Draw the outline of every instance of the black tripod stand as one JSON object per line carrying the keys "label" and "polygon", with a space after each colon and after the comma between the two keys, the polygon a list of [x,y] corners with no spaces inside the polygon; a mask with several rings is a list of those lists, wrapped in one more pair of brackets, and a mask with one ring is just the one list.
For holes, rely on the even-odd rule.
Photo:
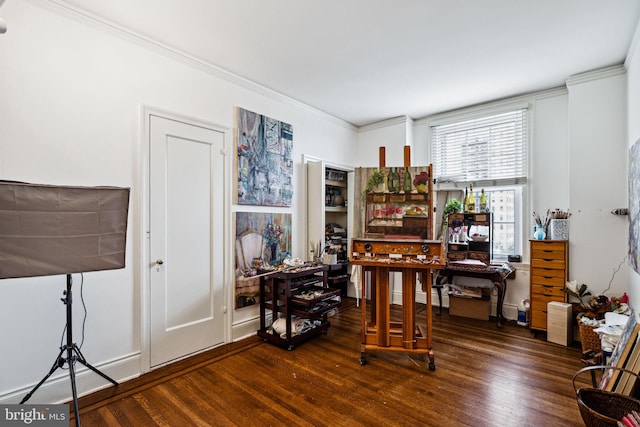
{"label": "black tripod stand", "polygon": [[[68,364],[69,373],[72,391],[76,426],[80,427],[80,422],[78,401],[75,377],[75,363],[79,362],[94,372],[98,374],[113,384],[117,386],[117,382],[88,363],[82,354],[78,346],[73,342],[72,329],[72,278],[71,274],[67,274],[67,286],[66,291],[62,293],[65,297],[60,299],[66,306],[66,345],[62,346],[58,355],[49,372],[22,400],[20,404],[25,403],[35,392],[58,368],[62,368],[65,364]],[[66,352],[66,357],[63,356]]]}

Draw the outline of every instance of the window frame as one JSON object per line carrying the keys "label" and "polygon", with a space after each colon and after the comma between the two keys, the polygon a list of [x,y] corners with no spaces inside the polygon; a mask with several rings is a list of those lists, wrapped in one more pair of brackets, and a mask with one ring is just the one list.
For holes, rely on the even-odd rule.
{"label": "window frame", "polygon": [[[514,191],[514,218],[513,222],[509,221],[497,221],[496,214],[492,211],[492,261],[499,262],[506,262],[509,255],[522,254],[523,244],[524,246],[522,225],[523,221],[523,195],[525,188],[522,186],[516,185],[518,186],[507,186],[481,187],[485,190],[485,194],[493,192],[504,191]],[[496,235],[496,224],[513,224],[514,242],[514,250],[513,254],[504,254],[497,257],[493,245],[495,243]]]}
{"label": "window frame", "polygon": [[[464,189],[470,185],[477,190],[484,188],[485,192],[515,189],[514,206],[514,254],[523,255],[526,250],[526,242],[524,226],[526,222],[525,214],[527,207],[528,194],[530,190],[528,184],[532,129],[532,108],[528,102],[518,102],[514,103],[508,103],[496,106],[483,106],[447,113],[433,117],[428,120],[428,131],[429,151],[434,169],[434,174],[436,178],[435,191],[460,191],[464,194]],[[526,139],[524,148],[525,156],[524,164],[525,176],[521,177],[463,181],[438,181],[438,165],[434,163],[434,126],[446,125],[500,114],[524,108],[525,114],[526,127],[523,132]],[[492,249],[492,262],[498,262],[507,261],[507,256],[495,258]],[[492,224],[492,236],[495,232],[494,224]],[[440,212],[444,206],[436,206]],[[493,222],[496,215],[492,215]]]}

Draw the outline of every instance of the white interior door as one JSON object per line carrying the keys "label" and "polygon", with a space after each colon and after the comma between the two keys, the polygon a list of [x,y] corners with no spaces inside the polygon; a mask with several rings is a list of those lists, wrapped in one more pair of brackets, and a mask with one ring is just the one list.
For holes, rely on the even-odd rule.
{"label": "white interior door", "polygon": [[[324,161],[319,160],[306,162],[307,171],[307,241],[314,245],[320,241],[324,247],[325,239],[325,168]],[[308,253],[309,258],[304,259],[311,259],[311,253]]]}
{"label": "white interior door", "polygon": [[150,354],[150,366],[154,367],[224,342],[223,242],[224,178],[224,136],[222,132],[183,122],[152,115],[149,120],[150,149],[149,180],[149,238]]}

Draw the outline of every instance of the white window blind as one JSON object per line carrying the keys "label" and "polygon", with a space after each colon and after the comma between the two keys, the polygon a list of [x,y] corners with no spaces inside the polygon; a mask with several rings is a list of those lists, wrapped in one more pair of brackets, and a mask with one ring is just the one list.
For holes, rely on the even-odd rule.
{"label": "white window blind", "polygon": [[493,186],[499,183],[522,184],[526,182],[527,173],[528,119],[527,108],[519,108],[515,110],[438,125],[432,126],[432,157],[437,181],[441,183],[448,182],[472,182],[476,183],[493,182]]}

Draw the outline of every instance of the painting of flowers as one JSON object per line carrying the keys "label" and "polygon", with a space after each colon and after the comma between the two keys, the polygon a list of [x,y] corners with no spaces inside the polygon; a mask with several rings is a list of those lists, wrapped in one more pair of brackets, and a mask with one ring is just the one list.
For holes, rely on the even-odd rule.
{"label": "painting of flowers", "polygon": [[291,214],[279,213],[247,212],[236,212],[235,222],[236,226],[235,255],[236,262],[235,275],[235,295],[236,309],[258,303],[259,291],[259,271],[270,269],[281,263],[283,259],[291,255]]}

